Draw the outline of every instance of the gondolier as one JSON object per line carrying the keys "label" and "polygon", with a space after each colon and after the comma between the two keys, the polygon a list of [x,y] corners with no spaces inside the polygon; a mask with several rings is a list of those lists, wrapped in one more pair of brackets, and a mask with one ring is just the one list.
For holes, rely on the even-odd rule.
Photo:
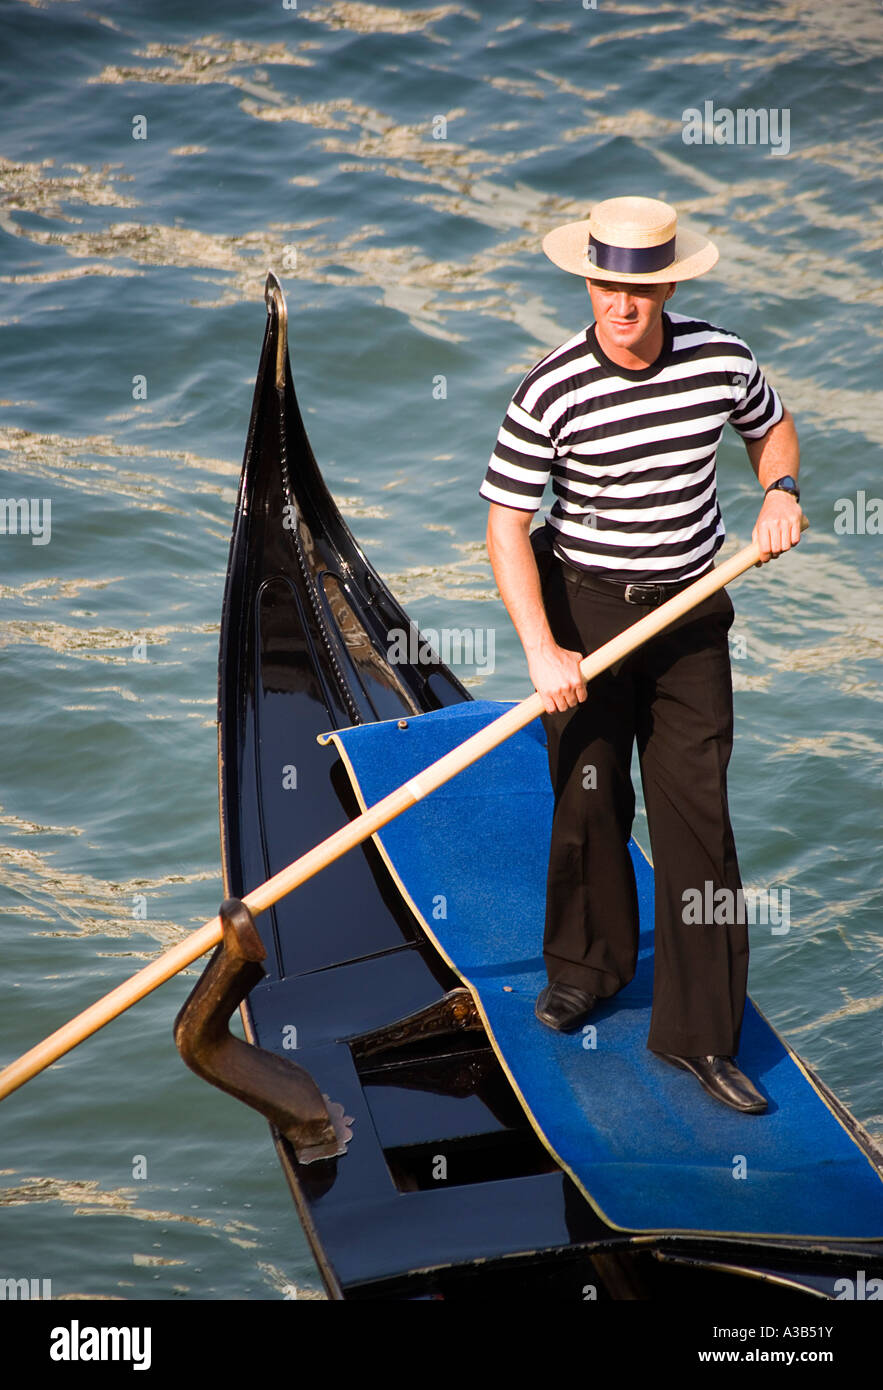
{"label": "gondolier", "polygon": [[[728,639],[733,605],[723,589],[586,687],[578,661],[709,569],[725,537],[715,484],[716,449],[727,421],[741,434],[764,495],[754,532],[764,563],[799,542],[798,443],[793,421],[742,339],[699,318],[664,310],[678,282],[704,274],[719,254],[709,239],[678,227],[676,209],[655,199],[622,196],[596,204],[589,219],[559,227],[546,236],[542,248],[555,264],[586,279],[595,321],[545,356],[526,374],[511,400],[480,493],[490,502],[487,541],[496,582],[524,647],[532,680],[544,701],[550,772],[555,800],[547,882],[544,956],[549,982],[537,998],[536,1015],[544,1025],[564,1032],[582,1025],[600,1000],[616,995],[634,976],[638,949],[638,904],[628,846],[635,805],[630,769],[633,745],[638,747],[656,883],[654,1002],[647,1045],[657,1056],[694,1074],[708,1093],[737,1110],[760,1114],[767,1101],[735,1064],[747,987],[748,937],[737,856],[727,803],[726,774],[734,731]],[[698,924],[684,909],[698,889],[701,899],[735,907]],[[544,525],[529,533],[550,477],[556,498]]]}

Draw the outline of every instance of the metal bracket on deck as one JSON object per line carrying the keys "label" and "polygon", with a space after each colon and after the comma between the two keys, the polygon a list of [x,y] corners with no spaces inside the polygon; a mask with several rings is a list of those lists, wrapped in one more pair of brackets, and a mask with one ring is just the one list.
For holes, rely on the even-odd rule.
{"label": "metal bracket on deck", "polygon": [[224,936],[175,1021],[174,1039],[184,1061],[200,1077],[262,1113],[291,1144],[300,1164],[342,1155],[351,1136],[341,1105],[329,1102],[305,1068],[233,1036],[229,1029],[229,1019],[246,995],[263,978],[266,953],[248,908],[238,899],[226,899],[219,910]]}
{"label": "metal bracket on deck", "polygon": [[426,1038],[466,1031],[481,1031],[484,1026],[472,995],[468,989],[460,987],[448,992],[439,1000],[408,1016],[369,1032],[347,1039],[354,1059],[358,1060],[378,1052],[401,1047]]}

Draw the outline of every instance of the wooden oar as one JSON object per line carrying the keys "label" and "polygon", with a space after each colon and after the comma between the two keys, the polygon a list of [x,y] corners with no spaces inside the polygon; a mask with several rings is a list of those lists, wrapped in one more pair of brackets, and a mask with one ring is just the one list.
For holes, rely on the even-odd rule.
{"label": "wooden oar", "polygon": [[[260,913],[451,778],[544,712],[542,697],[535,692],[292,863],[242,898],[253,914]],[[5,1097],[220,942],[223,926],[217,916],[95,1003],[0,1072],[0,1099]],[[759,561],[760,549],[756,541],[702,577],[581,661],[580,669],[587,682],[614,664]],[[810,524],[803,517],[801,531]]]}

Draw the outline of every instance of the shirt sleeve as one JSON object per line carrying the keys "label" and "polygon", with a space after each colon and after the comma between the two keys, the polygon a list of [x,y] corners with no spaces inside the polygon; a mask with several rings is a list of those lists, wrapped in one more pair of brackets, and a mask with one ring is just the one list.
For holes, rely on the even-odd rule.
{"label": "shirt sleeve", "polygon": [[500,430],[479,494],[487,500],[521,510],[535,512],[540,508],[556,450],[549,432],[540,419],[517,403],[517,392],[510,404]]}
{"label": "shirt sleeve", "polygon": [[734,401],[734,408],[729,417],[729,422],[744,439],[759,439],[784,416],[784,407],[775,389],[768,383],[750,350],[746,347],[745,369],[731,376]]}

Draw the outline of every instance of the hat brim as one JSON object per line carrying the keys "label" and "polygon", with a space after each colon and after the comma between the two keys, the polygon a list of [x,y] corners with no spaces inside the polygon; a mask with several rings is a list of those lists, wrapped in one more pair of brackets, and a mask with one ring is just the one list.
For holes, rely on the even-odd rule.
{"label": "hat brim", "polygon": [[679,227],[676,234],[674,263],[658,271],[641,274],[630,274],[603,269],[589,262],[586,253],[589,240],[589,219],[562,225],[547,234],[542,243],[542,249],[552,262],[562,269],[589,279],[633,283],[664,283],[689,279],[704,274],[714,266],[719,258],[718,248],[710,239],[698,233]]}

